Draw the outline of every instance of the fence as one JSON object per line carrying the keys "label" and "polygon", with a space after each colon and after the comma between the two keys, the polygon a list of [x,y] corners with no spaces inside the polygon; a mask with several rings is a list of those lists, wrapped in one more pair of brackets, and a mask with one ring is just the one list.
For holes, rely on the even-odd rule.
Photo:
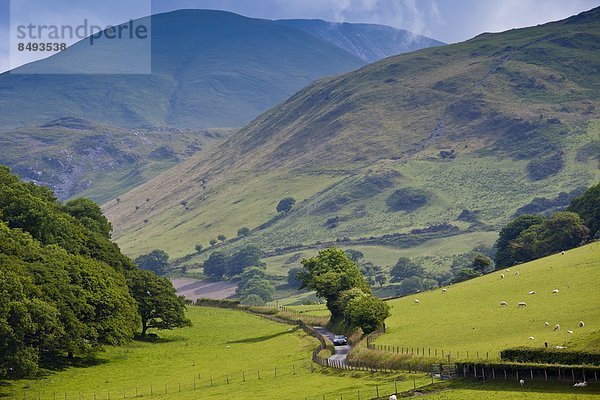
{"label": "fence", "polygon": [[378,350],[394,354],[426,357],[441,358],[450,360],[467,360],[471,359],[486,360],[500,360],[500,352],[467,351],[455,351],[422,347],[409,347],[378,344],[373,343],[373,339],[367,342],[367,347],[372,350]]}
{"label": "fence", "polygon": [[460,375],[464,377],[470,377],[483,380],[488,379],[517,379],[540,380],[549,381],[547,380],[578,382],[579,381],[588,381],[597,383],[600,372],[600,367],[586,366],[573,366],[530,364],[502,363],[491,363],[486,364],[478,363],[456,363],[457,370]]}

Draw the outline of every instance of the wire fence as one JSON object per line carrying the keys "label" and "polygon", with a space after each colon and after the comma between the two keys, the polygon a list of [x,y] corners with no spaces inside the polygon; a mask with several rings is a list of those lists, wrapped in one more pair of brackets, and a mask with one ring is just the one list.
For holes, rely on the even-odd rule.
{"label": "wire fence", "polygon": [[449,361],[466,360],[500,360],[500,352],[497,352],[465,350],[461,351],[457,350],[456,351],[433,348],[425,347],[420,347],[396,346],[381,344],[377,344],[372,341],[368,341],[367,344],[368,349],[382,351],[393,354],[414,356],[419,357],[441,358]]}

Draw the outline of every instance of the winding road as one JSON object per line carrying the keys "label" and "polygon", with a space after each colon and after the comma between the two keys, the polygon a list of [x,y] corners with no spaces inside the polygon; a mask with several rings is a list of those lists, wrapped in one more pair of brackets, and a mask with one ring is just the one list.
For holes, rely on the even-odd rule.
{"label": "winding road", "polygon": [[[351,345],[344,345],[340,346],[334,346],[335,351],[333,355],[329,357],[328,361],[334,361],[340,364],[345,365],[347,356],[351,348]],[[320,334],[329,340],[333,345],[333,339],[334,333],[322,327],[316,326],[313,328]]]}

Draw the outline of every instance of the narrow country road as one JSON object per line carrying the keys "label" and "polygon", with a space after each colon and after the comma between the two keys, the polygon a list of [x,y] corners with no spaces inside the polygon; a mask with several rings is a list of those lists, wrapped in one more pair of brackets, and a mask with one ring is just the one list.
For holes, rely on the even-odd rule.
{"label": "narrow country road", "polygon": [[[335,350],[334,354],[328,359],[331,361],[335,361],[342,364],[345,364],[347,356],[351,348],[351,345],[345,345],[341,346],[334,346]],[[333,339],[334,333],[331,332],[323,327],[315,326],[314,329],[319,332],[322,336],[326,337],[333,344]]]}

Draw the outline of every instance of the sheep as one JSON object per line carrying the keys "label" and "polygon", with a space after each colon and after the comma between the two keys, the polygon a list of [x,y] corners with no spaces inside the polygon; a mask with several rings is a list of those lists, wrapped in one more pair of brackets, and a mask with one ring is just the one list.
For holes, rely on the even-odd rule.
{"label": "sheep", "polygon": [[529,291],[528,293],[529,295],[533,295],[536,294],[536,291]]}
{"label": "sheep", "polygon": [[506,301],[501,301],[500,304],[502,306],[507,306],[508,305]]}
{"label": "sheep", "polygon": [[229,349],[232,347],[229,345],[227,345],[226,348]]}
{"label": "sheep", "polygon": [[565,251],[563,251],[562,250],[561,255],[565,255]]}
{"label": "sheep", "polygon": [[389,400],[397,400],[397,396],[394,394],[395,395],[391,395],[389,398]]}
{"label": "sheep", "polygon": [[555,346],[556,349],[565,349],[568,347],[564,346]]}
{"label": "sheep", "polygon": [[558,324],[556,324],[554,328],[554,331],[556,331],[560,329],[560,325]]}
{"label": "sheep", "polygon": [[557,289],[555,289],[551,292],[554,294],[559,293],[559,290]]}
{"label": "sheep", "polygon": [[544,325],[545,327],[549,327],[550,326],[549,322],[545,322]]}
{"label": "sheep", "polygon": [[524,307],[528,305],[524,302],[519,302],[518,305],[518,307]]}
{"label": "sheep", "polygon": [[585,381],[581,382],[578,382],[573,385],[573,387],[587,387],[587,382]]}
{"label": "sheep", "polygon": [[518,276],[520,274],[519,271],[517,271],[513,274],[516,276]]}
{"label": "sheep", "polygon": [[510,272],[510,268],[509,270],[507,267],[506,272]]}
{"label": "sheep", "polygon": [[568,335],[569,334],[573,334],[573,331],[571,330],[567,330]]}
{"label": "sheep", "polygon": [[522,379],[520,379],[519,382],[522,387],[525,383],[526,382]]}
{"label": "sheep", "polygon": [[535,338],[532,336],[529,337],[530,340],[534,340]]}
{"label": "sheep", "polygon": [[580,328],[583,328],[585,325],[586,324],[582,321],[580,321],[578,325]]}
{"label": "sheep", "polygon": [[415,304],[420,304],[420,301],[417,299],[414,300]]}
{"label": "sheep", "polygon": [[445,289],[442,289],[442,293],[446,293],[447,289],[443,288]]}
{"label": "sheep", "polygon": [[504,279],[505,277],[504,273],[503,275],[502,273],[500,276],[501,279]]}

